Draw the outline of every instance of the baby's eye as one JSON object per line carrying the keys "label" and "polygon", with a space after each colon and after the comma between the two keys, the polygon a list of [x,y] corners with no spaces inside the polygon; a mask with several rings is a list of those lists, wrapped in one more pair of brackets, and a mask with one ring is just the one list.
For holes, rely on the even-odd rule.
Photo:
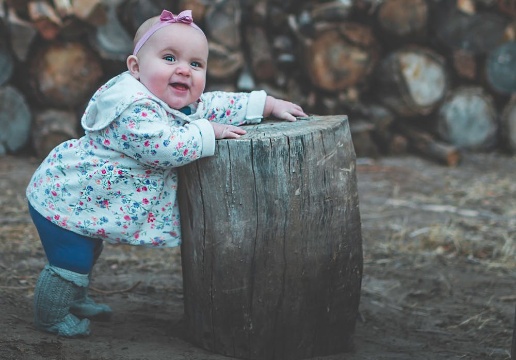
{"label": "baby's eye", "polygon": [[169,62],[173,62],[175,61],[175,57],[172,55],[167,55],[163,57],[164,60]]}
{"label": "baby's eye", "polygon": [[194,61],[191,63],[192,68],[193,67],[202,67],[202,64],[200,62]]}

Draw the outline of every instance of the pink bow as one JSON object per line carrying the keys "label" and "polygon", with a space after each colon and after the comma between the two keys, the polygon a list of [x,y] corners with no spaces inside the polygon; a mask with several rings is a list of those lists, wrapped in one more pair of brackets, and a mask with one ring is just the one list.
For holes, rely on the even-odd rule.
{"label": "pink bow", "polygon": [[185,10],[177,15],[175,15],[171,12],[167,10],[163,10],[160,16],[160,21],[152,26],[141,38],[137,43],[133,51],[133,54],[136,55],[140,49],[150,37],[159,29],[170,24],[177,23],[182,23],[190,26],[202,31],[193,21],[192,12],[191,10]]}
{"label": "pink bow", "polygon": [[180,13],[177,15],[175,15],[171,12],[167,10],[163,10],[160,16],[160,21],[163,22],[172,23],[176,23],[180,22],[186,24],[191,24],[193,21],[192,15],[192,11],[190,10],[185,10]]}

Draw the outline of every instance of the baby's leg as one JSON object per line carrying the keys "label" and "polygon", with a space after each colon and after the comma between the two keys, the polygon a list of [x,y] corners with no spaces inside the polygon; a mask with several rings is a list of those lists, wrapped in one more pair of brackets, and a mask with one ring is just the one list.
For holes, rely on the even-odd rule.
{"label": "baby's leg", "polygon": [[67,337],[86,336],[90,334],[88,319],[79,319],[70,313],[70,306],[82,290],[87,288],[89,281],[87,275],[77,273],[50,265],[46,265],[39,277],[35,288],[34,301],[34,317],[35,325],[40,329],[52,333]]}
{"label": "baby's leg", "polygon": [[[92,320],[106,321],[111,319],[112,315],[112,309],[108,305],[95,302],[92,298],[88,296],[88,287],[82,288],[76,301],[73,302],[70,308],[71,313],[75,315],[80,318],[88,318]],[[99,257],[103,249],[103,243],[99,239],[99,243],[95,246],[93,264],[94,265]],[[91,281],[91,270],[88,276]]]}

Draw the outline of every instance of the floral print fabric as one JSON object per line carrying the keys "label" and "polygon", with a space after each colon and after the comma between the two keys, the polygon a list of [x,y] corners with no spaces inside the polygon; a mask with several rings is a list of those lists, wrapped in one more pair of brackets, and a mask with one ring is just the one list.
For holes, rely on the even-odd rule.
{"label": "floral print fabric", "polygon": [[177,168],[203,157],[213,155],[215,143],[213,130],[208,121],[237,125],[260,122],[266,96],[263,92],[241,93],[213,92],[203,94],[198,103],[190,105],[193,114],[188,116],[169,107],[151,94],[135,79],[126,72],[114,78],[104,85],[94,94],[83,116],[82,123],[86,131],[83,137],[66,141],[51,151],[36,171],[27,188],[27,196],[30,203],[37,211],[55,224],[68,230],[90,237],[103,239],[111,243],[122,243],[134,245],[168,247],[178,246],[181,242],[179,210],[177,200]]}

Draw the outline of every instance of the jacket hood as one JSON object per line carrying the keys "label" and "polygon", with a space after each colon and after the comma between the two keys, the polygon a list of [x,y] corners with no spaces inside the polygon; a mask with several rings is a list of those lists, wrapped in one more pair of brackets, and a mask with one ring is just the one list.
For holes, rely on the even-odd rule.
{"label": "jacket hood", "polygon": [[127,71],[110,80],[96,91],[89,103],[82,117],[81,122],[82,127],[87,131],[95,131],[102,130],[117,118],[130,106],[134,103],[142,100],[153,101],[159,103],[165,111],[188,122],[194,120],[198,119],[203,107],[201,102],[191,105],[192,111],[192,115],[188,116],[177,110],[171,108],[164,102],[151,93],[151,92]]}

